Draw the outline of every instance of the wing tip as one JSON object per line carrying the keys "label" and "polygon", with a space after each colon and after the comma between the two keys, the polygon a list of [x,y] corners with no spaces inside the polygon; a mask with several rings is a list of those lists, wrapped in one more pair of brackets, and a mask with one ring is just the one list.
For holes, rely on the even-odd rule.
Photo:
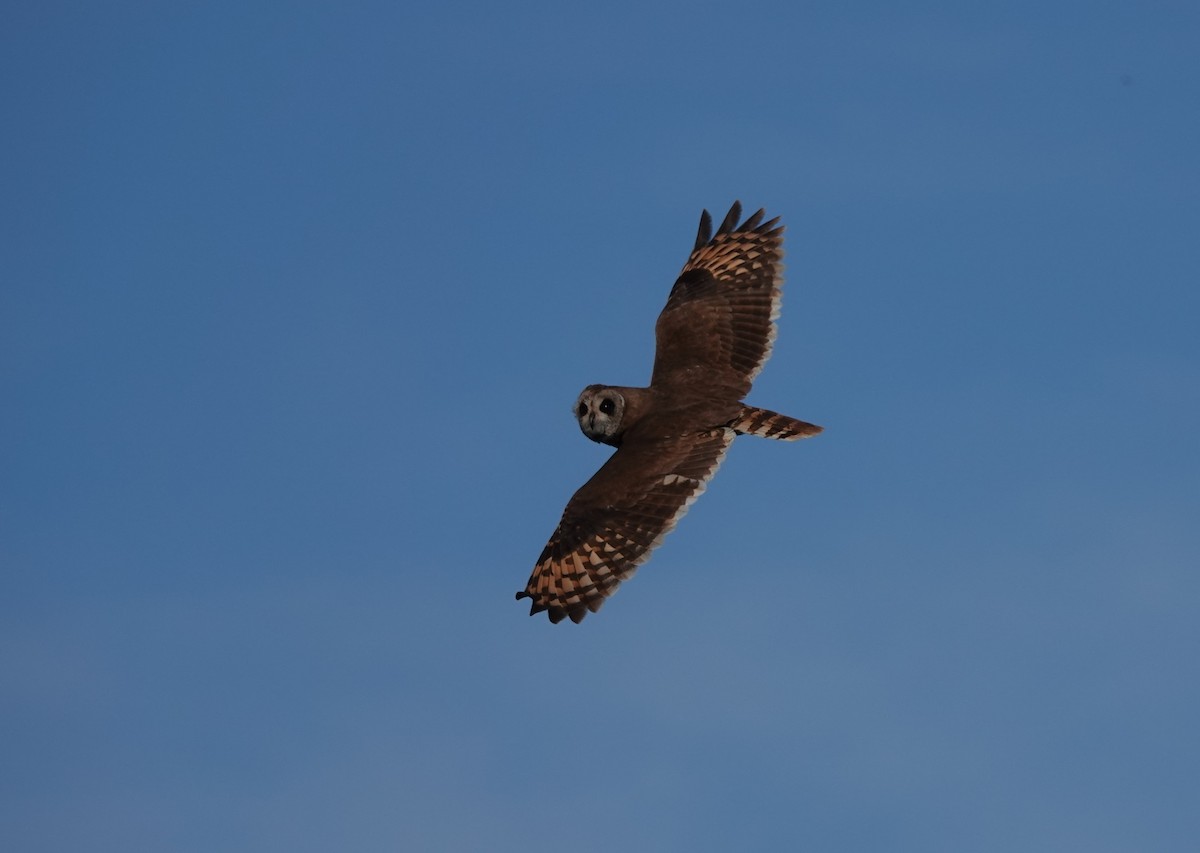
{"label": "wing tip", "polygon": [[533,617],[545,611],[551,624],[558,624],[568,617],[574,624],[579,624],[590,612],[594,613],[599,611],[605,600],[603,597],[589,602],[582,602],[568,606],[557,606],[544,601],[539,602],[528,589],[518,591],[515,596],[515,601],[527,598],[531,600],[529,615]]}
{"label": "wing tip", "polygon": [[700,249],[710,241],[712,236],[712,218],[707,209],[703,209],[700,221],[694,250]]}
{"label": "wing tip", "polygon": [[714,234],[712,217],[707,209],[703,209],[693,251],[698,250],[709,244],[715,236],[745,232],[753,232],[768,236],[781,235],[786,228],[780,222],[781,217],[777,216],[764,222],[766,214],[765,208],[760,208],[744,220],[741,219],[743,207],[740,200],[735,200]]}
{"label": "wing tip", "polygon": [[727,234],[738,230],[738,223],[741,216],[742,206],[740,201],[735,200],[729,210],[717,231],[717,234]]}

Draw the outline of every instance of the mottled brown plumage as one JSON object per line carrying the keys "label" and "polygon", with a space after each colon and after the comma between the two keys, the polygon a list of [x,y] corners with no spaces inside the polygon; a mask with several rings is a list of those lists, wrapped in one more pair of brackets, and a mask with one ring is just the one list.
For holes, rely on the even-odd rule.
{"label": "mottled brown plumage", "polygon": [[737,433],[792,441],[820,433],[821,427],[741,403],[770,354],[780,308],[783,228],[775,218],[765,223],[762,209],[740,225],[741,205],[735,202],[714,235],[708,211],[703,212],[695,247],[674,286],[656,325],[656,355],[649,388],[592,385],[585,388],[576,404],[576,415],[586,436],[619,449],[571,499],[556,530],[540,556],[526,587],[516,598],[531,598],[531,615],[546,610],[551,622],[580,621],[600,606],[645,560],[704,490]]}

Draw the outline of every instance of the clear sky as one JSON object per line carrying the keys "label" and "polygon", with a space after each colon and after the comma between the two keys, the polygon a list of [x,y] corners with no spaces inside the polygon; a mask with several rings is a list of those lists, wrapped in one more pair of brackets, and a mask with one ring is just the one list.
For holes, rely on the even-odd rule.
{"label": "clear sky", "polygon": [[[0,849],[15,851],[955,851],[1193,851],[1200,829],[1200,7],[1195,3],[1038,1],[1007,3],[6,3],[0,35],[0,269]],[[656,555],[595,617],[554,627],[514,600],[568,498],[609,452],[580,435],[569,406],[586,383],[644,384],[653,358],[653,325],[706,207],[721,216],[735,198],[787,223],[787,283],[777,348],[748,400],[826,426],[824,435],[794,445],[740,438],[708,491]]]}

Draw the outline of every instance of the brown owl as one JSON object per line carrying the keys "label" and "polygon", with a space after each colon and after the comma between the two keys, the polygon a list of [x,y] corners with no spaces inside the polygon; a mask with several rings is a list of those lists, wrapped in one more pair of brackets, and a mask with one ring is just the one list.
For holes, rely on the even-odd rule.
{"label": "brown owl", "polygon": [[695,245],[656,323],[656,354],[649,388],[588,385],[577,399],[574,412],[585,436],[618,449],[570,500],[558,526],[540,556],[525,589],[515,597],[532,599],[531,615],[545,611],[554,624],[567,617],[577,623],[600,607],[639,567],[705,489],[735,435],[747,434],[790,441],[816,435],[822,427],[741,403],[771,352],[781,303],[783,227],[777,218],[763,223],[763,209],[739,225],[741,205],[735,202],[714,236],[709,212],[703,211]]}

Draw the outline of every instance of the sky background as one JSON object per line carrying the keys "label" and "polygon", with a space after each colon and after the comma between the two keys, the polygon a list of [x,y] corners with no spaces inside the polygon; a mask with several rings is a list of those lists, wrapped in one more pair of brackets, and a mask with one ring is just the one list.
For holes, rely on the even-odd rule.
{"label": "sky background", "polygon": [[[767,850],[866,851],[1193,851],[1200,829],[1200,7],[1195,3],[1041,1],[1004,3],[105,3],[7,2],[0,31],[0,269],[0,848],[13,851]],[[514,600],[567,500],[609,453],[581,436],[569,408],[586,383],[644,384],[653,358],[653,326],[706,207],[720,217],[736,198],[787,223],[787,282],[777,347],[748,400],[826,426],[824,435],[792,445],[740,438],[709,490],[651,560],[596,617],[553,626]]]}

